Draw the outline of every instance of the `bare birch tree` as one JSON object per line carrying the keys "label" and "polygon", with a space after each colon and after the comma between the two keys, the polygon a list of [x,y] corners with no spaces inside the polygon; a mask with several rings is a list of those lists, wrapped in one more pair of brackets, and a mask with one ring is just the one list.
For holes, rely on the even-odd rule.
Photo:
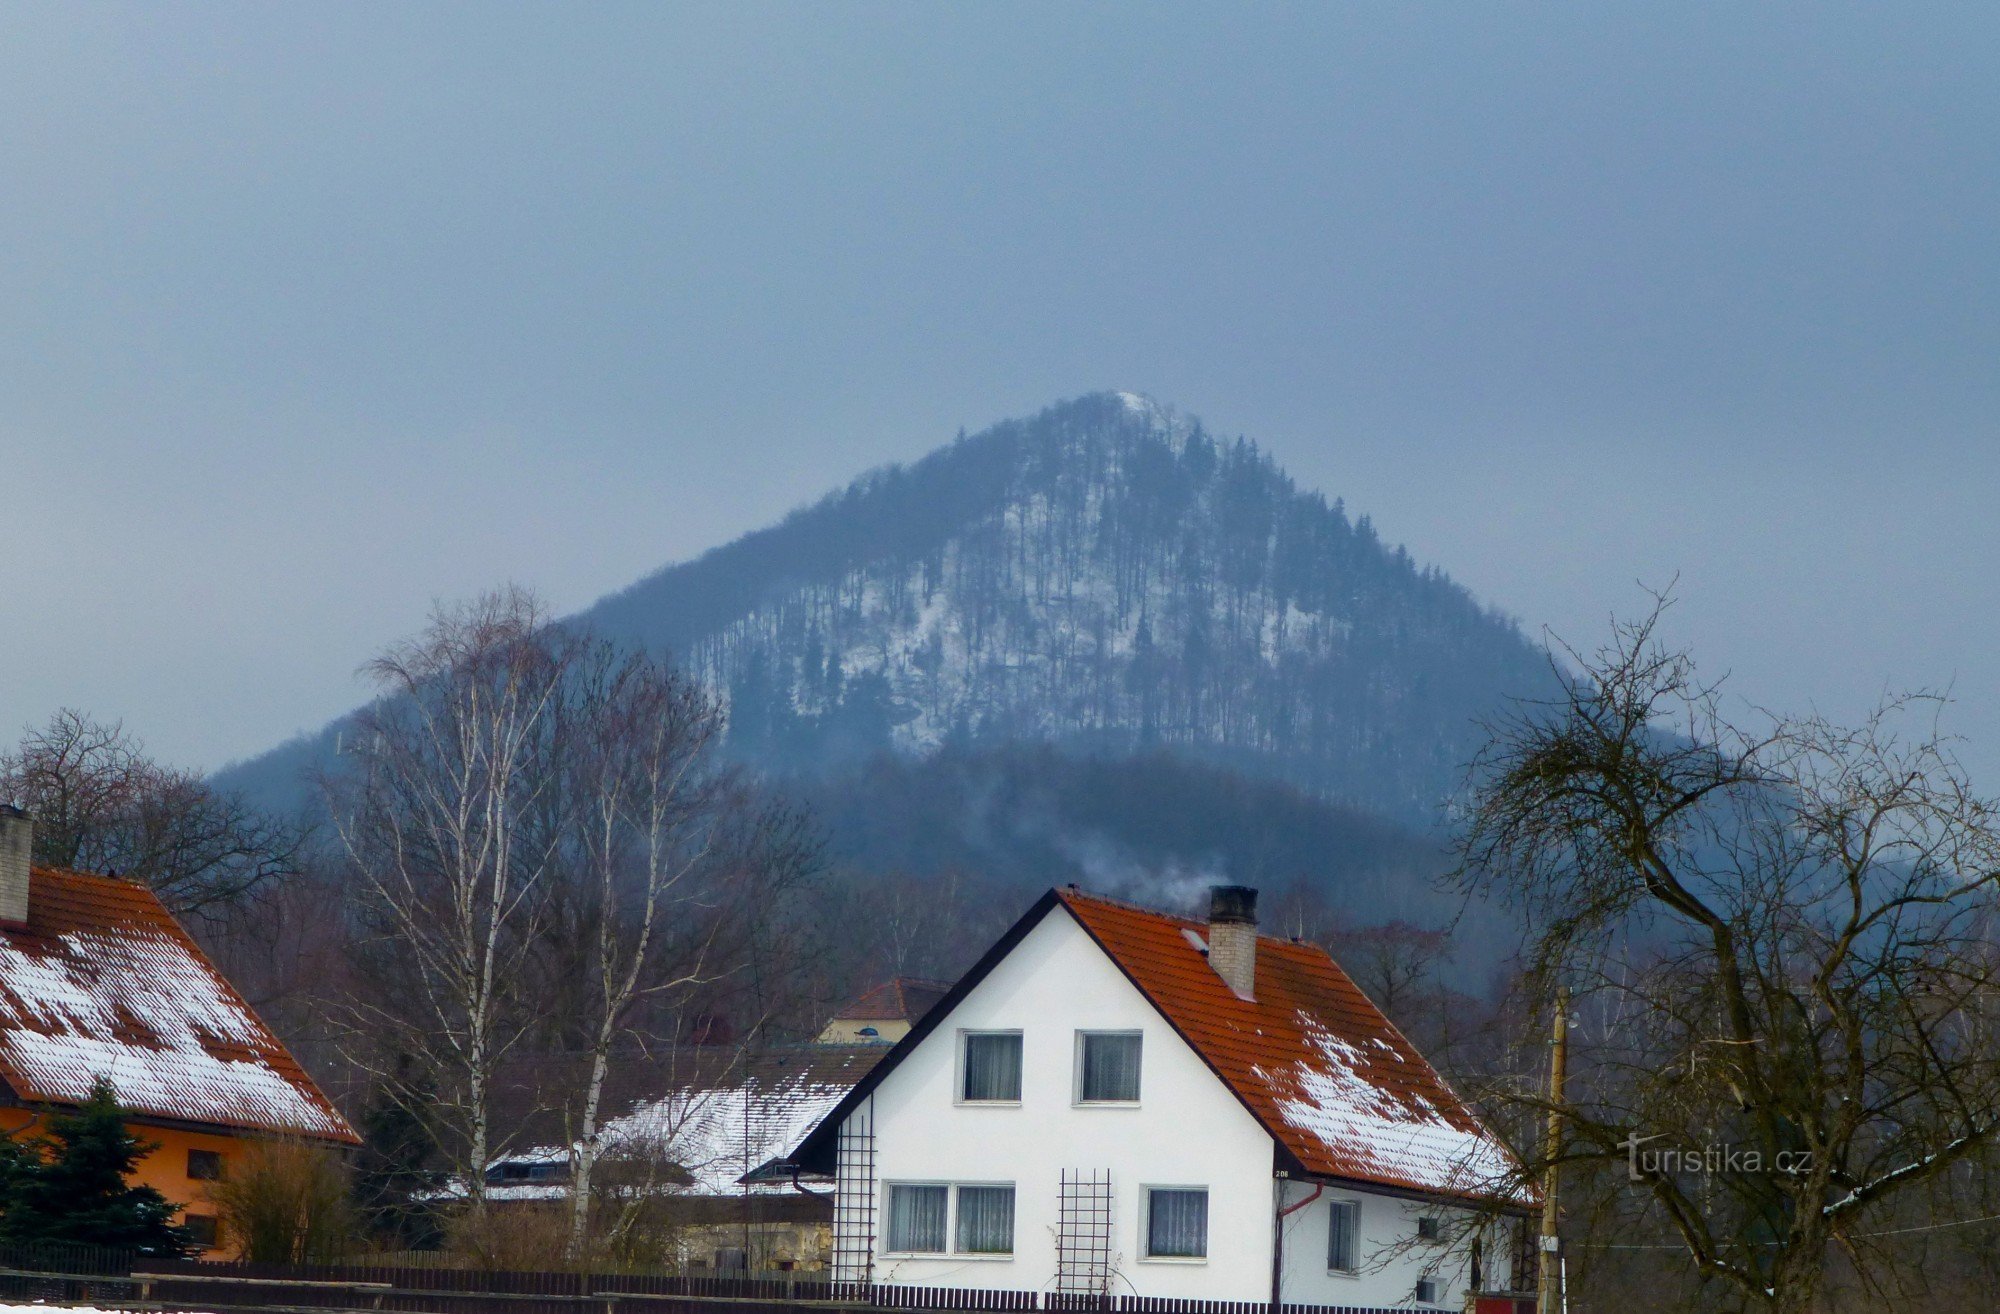
{"label": "bare birch tree", "polygon": [[589,1243],[594,1172],[600,1156],[605,1082],[616,1050],[643,1004],[703,981],[707,944],[675,911],[702,898],[702,878],[716,841],[721,783],[712,754],[723,724],[718,710],[701,689],[644,654],[621,657],[601,642],[592,646],[572,672],[570,696],[564,700],[560,744],[573,944],[586,955],[580,984],[584,992],[582,1024],[588,1063],[572,1148],[570,1255],[580,1257]]}
{"label": "bare birch tree", "polygon": [[[1793,1313],[1815,1307],[1836,1253],[1866,1282],[1885,1207],[1988,1148],[2000,1127],[2000,1049],[1992,1042],[1996,958],[1992,936],[2000,837],[1994,806],[1975,792],[1930,718],[1935,699],[1896,699],[1858,727],[1750,712],[1732,723],[1716,685],[1701,681],[1690,658],[1657,642],[1658,609],[1578,664],[1561,700],[1528,708],[1500,728],[1476,778],[1459,876],[1468,888],[1513,901],[1529,917],[1531,966],[1543,987],[1566,982],[1579,1002],[1559,1161],[1631,1178],[1622,1192],[1634,1226],[1665,1229],[1706,1284],[1701,1306]],[[1549,1098],[1522,1088],[1497,1092],[1524,1115],[1548,1111]],[[1531,1142],[1525,1167],[1539,1174],[1547,1159]]]}
{"label": "bare birch tree", "polygon": [[409,1111],[432,1122],[437,1139],[454,1159],[475,1217],[485,1212],[485,1169],[502,1147],[493,1123],[494,1075],[533,1020],[516,998],[535,939],[539,889],[554,855],[543,798],[552,783],[549,731],[575,645],[549,629],[538,601],[511,587],[458,608],[440,608],[421,637],[391,649],[367,668],[383,690],[352,731],[345,768],[328,781],[338,835],[357,878],[364,945],[377,971],[377,995],[351,1001],[349,1021],[370,1038],[367,1055],[408,1056],[408,1063],[371,1062],[373,1073]]}

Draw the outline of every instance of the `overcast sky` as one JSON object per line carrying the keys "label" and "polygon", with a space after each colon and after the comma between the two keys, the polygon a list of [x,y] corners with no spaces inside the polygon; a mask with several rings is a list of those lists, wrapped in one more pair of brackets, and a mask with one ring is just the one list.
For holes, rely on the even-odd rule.
{"label": "overcast sky", "polygon": [[2000,6],[1127,6],[1123,5],[13,5],[0,9],[0,354],[1,732],[73,705],[125,721],[164,759],[209,768],[322,722],[363,696],[354,668],[445,598],[516,578],[568,609],[760,524],[873,464],[914,457],[968,428],[1099,387],[1139,390],[1260,442],[1285,466],[1525,622],[1587,639],[1678,574],[1677,633],[1757,700],[1852,715],[1888,685],[1954,683],[1972,760],[2000,793]]}

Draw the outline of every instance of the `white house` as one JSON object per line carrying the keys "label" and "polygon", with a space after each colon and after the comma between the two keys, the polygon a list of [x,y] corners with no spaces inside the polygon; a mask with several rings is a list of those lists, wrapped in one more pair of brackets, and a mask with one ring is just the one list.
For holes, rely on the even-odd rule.
{"label": "white house", "polygon": [[1521,1217],[1534,1205],[1508,1152],[1322,949],[1256,934],[1254,890],[1218,886],[1206,924],[1065,888],[1044,895],[803,1141],[796,1158],[803,1168],[835,1175],[834,1276],[885,1283],[1387,1308],[1465,1308],[1469,1292],[1506,1292],[1520,1266]]}

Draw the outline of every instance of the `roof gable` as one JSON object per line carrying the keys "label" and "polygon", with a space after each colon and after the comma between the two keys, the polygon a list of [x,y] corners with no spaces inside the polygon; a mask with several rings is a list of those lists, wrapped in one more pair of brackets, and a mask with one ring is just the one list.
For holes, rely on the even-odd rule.
{"label": "roof gable", "polygon": [[151,892],[137,883],[38,867],[31,872],[29,920],[25,927],[0,927],[0,1078],[23,1103],[75,1104],[85,1099],[98,1076],[111,1080],[121,1104],[135,1116],[351,1142],[357,1139],[343,1118]]}
{"label": "roof gable", "polygon": [[[1515,1167],[1512,1156],[1323,949],[1259,936],[1255,999],[1238,998],[1206,962],[1202,922],[1094,896],[1069,886],[1043,895],[948,993],[820,1123],[799,1149],[798,1159],[822,1171],[831,1171],[839,1125],[1053,909],[1066,911],[1272,1138],[1282,1165],[1297,1172],[1427,1195],[1487,1200]],[[1528,1197],[1515,1191],[1502,1203],[1523,1204]]]}

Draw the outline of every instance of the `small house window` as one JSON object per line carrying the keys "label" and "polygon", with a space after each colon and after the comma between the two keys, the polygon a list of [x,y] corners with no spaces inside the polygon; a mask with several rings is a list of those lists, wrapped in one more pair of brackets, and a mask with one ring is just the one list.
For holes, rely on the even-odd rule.
{"label": "small house window", "polygon": [[1021,1098],[1022,1060],[1022,1036],[1020,1032],[969,1032],[964,1034],[961,1098],[968,1102],[1018,1102]]}
{"label": "small house window", "polygon": [[1140,1082],[1142,1035],[1137,1032],[1078,1032],[1078,1101],[1084,1103],[1116,1102],[1123,1103],[1136,1102],[1140,1097]]}
{"label": "small house window", "polygon": [[1328,1270],[1353,1274],[1358,1269],[1359,1227],[1359,1204],[1355,1201],[1333,1200],[1330,1205],[1330,1221],[1328,1259]]}
{"label": "small house window", "polygon": [[1417,1302],[1429,1304],[1438,1302],[1438,1284],[1436,1280],[1431,1278],[1422,1278],[1416,1283],[1414,1297]]}
{"label": "small house window", "polygon": [[740,1247],[721,1247],[714,1252],[714,1268],[719,1271],[747,1271],[749,1266],[747,1251]]}
{"label": "small house window", "polygon": [[946,1246],[949,1188],[944,1185],[898,1185],[889,1187],[888,1250],[894,1253],[944,1253]]}
{"label": "small house window", "polygon": [[204,1250],[215,1249],[220,1244],[220,1231],[218,1219],[213,1215],[187,1214],[182,1219],[182,1226],[189,1240],[195,1248]]}
{"label": "small house window", "polygon": [[1417,1222],[1417,1234],[1419,1239],[1427,1241],[1436,1241],[1440,1239],[1442,1234],[1441,1220],[1433,1215],[1420,1216]]}
{"label": "small house window", "polygon": [[1208,1191],[1204,1188],[1153,1188],[1147,1192],[1146,1255],[1157,1258],[1204,1258],[1207,1252]]}
{"label": "small house window", "polygon": [[222,1175],[222,1155],[216,1150],[190,1149],[187,1153],[186,1175],[190,1180],[207,1181],[221,1180]]}
{"label": "small house window", "polygon": [[965,1185],[958,1188],[956,1231],[957,1251],[970,1254],[1011,1254],[1013,1250],[1015,1188],[1011,1185]]}

